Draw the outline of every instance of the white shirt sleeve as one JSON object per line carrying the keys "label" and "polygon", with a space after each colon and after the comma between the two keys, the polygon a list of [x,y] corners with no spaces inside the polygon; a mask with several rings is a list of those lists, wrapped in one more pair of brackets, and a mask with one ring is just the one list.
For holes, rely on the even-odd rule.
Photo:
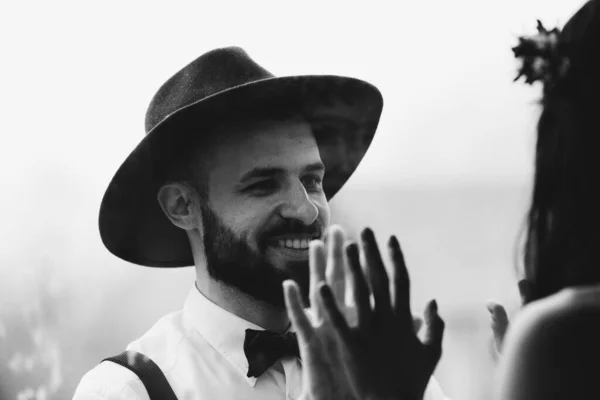
{"label": "white shirt sleeve", "polygon": [[150,400],[146,390],[142,382],[133,372],[128,369],[111,362],[102,362],[96,367],[84,375],[77,388],[74,395],[73,400]]}

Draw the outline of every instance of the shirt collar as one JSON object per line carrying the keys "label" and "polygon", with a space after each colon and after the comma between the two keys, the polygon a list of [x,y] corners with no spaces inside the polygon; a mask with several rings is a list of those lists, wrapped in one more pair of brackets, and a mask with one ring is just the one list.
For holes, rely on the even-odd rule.
{"label": "shirt collar", "polygon": [[199,334],[233,366],[234,366],[252,387],[256,384],[257,377],[247,377],[248,367],[248,362],[244,352],[244,345],[246,329],[265,330],[260,327],[235,315],[217,305],[204,296],[194,285],[185,302],[183,311],[184,317]]}

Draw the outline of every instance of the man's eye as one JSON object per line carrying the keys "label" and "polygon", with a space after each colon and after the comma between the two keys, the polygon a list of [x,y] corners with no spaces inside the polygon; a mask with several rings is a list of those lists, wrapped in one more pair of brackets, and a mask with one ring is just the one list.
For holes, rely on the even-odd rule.
{"label": "man's eye", "polygon": [[308,176],[303,179],[303,183],[306,188],[318,190],[322,190],[322,178],[318,176]]}
{"label": "man's eye", "polygon": [[253,184],[248,187],[247,190],[252,191],[270,191],[276,189],[276,182],[273,180],[265,180]]}

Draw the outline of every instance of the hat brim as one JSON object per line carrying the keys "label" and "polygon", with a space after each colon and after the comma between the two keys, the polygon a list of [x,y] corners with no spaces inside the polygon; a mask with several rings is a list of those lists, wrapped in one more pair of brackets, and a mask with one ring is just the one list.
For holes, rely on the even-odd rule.
{"label": "hat brim", "polygon": [[[101,239],[111,253],[128,262],[149,267],[181,267],[194,265],[188,238],[184,230],[174,226],[164,214],[157,200],[157,196],[165,164],[172,155],[173,143],[184,143],[195,138],[190,133],[241,110],[246,111],[284,102],[293,107],[298,107],[313,125],[313,129],[326,171],[324,190],[328,200],[332,198],[352,175],[370,145],[378,125],[383,105],[381,93],[373,85],[357,79],[337,76],[292,76],[271,78],[253,82],[220,92],[188,106],[170,115],[154,127],[124,161],[112,179],[105,193],[100,207],[99,224]],[[195,129],[176,129],[183,124],[189,128],[189,121],[194,121]]]}

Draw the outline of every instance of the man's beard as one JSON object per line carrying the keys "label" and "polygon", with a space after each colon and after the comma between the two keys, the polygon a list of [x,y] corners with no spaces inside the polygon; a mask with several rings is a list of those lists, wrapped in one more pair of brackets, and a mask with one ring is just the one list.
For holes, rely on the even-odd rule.
{"label": "man's beard", "polygon": [[282,283],[288,279],[292,279],[298,283],[304,302],[308,304],[309,278],[309,266],[308,261],[288,261],[284,267],[279,268],[268,261],[265,255],[268,239],[276,236],[288,234],[306,234],[319,237],[323,237],[323,225],[317,220],[309,226],[297,220],[284,220],[261,233],[257,239],[258,250],[253,250],[245,239],[240,237],[232,230],[226,226],[222,220],[207,203],[202,208],[202,216],[204,228],[204,243],[208,274],[214,279],[236,288],[256,299],[263,301],[279,308],[285,308]]}

